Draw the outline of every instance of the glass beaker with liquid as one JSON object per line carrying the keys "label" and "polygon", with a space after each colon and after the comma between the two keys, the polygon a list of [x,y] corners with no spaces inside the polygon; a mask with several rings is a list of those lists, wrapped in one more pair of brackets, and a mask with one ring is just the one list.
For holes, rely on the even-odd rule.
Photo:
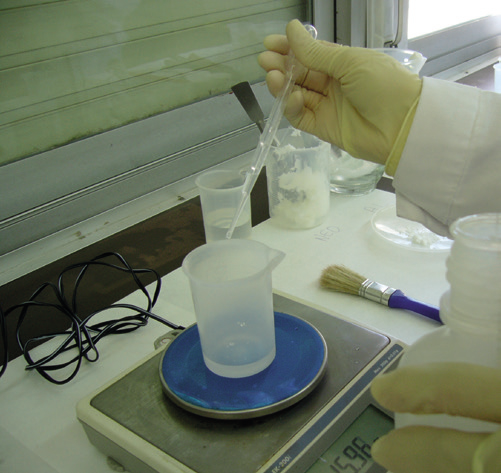
{"label": "glass beaker with liquid", "polygon": [[[245,176],[236,170],[222,169],[218,169],[208,171],[198,176],[195,182],[199,190],[201,202],[206,241],[209,242],[224,239],[237,208],[239,204],[245,179]],[[251,221],[251,211],[250,200],[248,200],[238,220],[233,234],[233,238],[249,238],[252,230]]]}

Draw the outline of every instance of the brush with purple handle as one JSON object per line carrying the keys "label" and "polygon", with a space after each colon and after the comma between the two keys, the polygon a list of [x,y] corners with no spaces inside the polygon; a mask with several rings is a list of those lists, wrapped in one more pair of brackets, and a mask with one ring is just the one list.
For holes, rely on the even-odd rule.
{"label": "brush with purple handle", "polygon": [[415,300],[408,297],[401,291],[368,279],[346,267],[341,265],[333,265],[326,268],[322,273],[320,280],[320,285],[325,288],[338,292],[356,295],[392,308],[398,308],[411,311],[419,314],[441,323],[438,307],[426,304]]}

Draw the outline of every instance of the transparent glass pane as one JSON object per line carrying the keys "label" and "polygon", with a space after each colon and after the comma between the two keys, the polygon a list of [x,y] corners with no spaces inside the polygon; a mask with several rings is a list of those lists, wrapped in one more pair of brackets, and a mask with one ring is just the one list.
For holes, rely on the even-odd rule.
{"label": "transparent glass pane", "polygon": [[47,2],[40,0],[5,0],[0,3],[0,141],[0,164],[31,155],[226,92],[234,84],[242,80],[257,81],[263,79],[263,72],[257,64],[256,56],[263,49],[262,40],[267,34],[285,30],[286,22],[293,18],[305,19],[306,13],[306,0],[276,0],[264,2],[260,0],[144,0],[80,0]]}
{"label": "transparent glass pane", "polygon": [[412,39],[457,25],[488,16],[501,14],[501,0],[478,0],[467,2],[459,2],[456,0],[409,0],[408,38]]}

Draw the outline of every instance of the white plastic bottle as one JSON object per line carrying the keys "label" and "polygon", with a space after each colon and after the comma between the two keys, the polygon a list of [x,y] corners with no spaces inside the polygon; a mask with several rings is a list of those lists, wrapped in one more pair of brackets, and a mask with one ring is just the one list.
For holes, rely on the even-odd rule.
{"label": "white plastic bottle", "polygon": [[[447,279],[450,284],[450,290],[443,295],[440,302],[440,315],[445,325],[422,337],[403,355],[400,366],[417,365],[434,362],[464,362],[493,367],[501,368],[501,214],[480,214],[459,219],[452,225],[451,230],[454,240],[447,263]],[[425,415],[397,414],[395,418],[396,428],[408,425],[426,425],[470,431],[493,431],[499,428],[499,424],[441,414],[437,415]]]}

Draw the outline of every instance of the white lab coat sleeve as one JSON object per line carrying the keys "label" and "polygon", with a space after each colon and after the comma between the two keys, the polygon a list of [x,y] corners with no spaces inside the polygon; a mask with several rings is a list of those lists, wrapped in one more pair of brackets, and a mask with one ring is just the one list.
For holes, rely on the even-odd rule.
{"label": "white lab coat sleeve", "polygon": [[422,92],[413,123],[397,169],[393,183],[397,198],[397,215],[420,222],[436,232],[447,236],[449,225],[459,217],[483,212],[501,212],[501,94],[481,90],[452,82],[424,77]]}

